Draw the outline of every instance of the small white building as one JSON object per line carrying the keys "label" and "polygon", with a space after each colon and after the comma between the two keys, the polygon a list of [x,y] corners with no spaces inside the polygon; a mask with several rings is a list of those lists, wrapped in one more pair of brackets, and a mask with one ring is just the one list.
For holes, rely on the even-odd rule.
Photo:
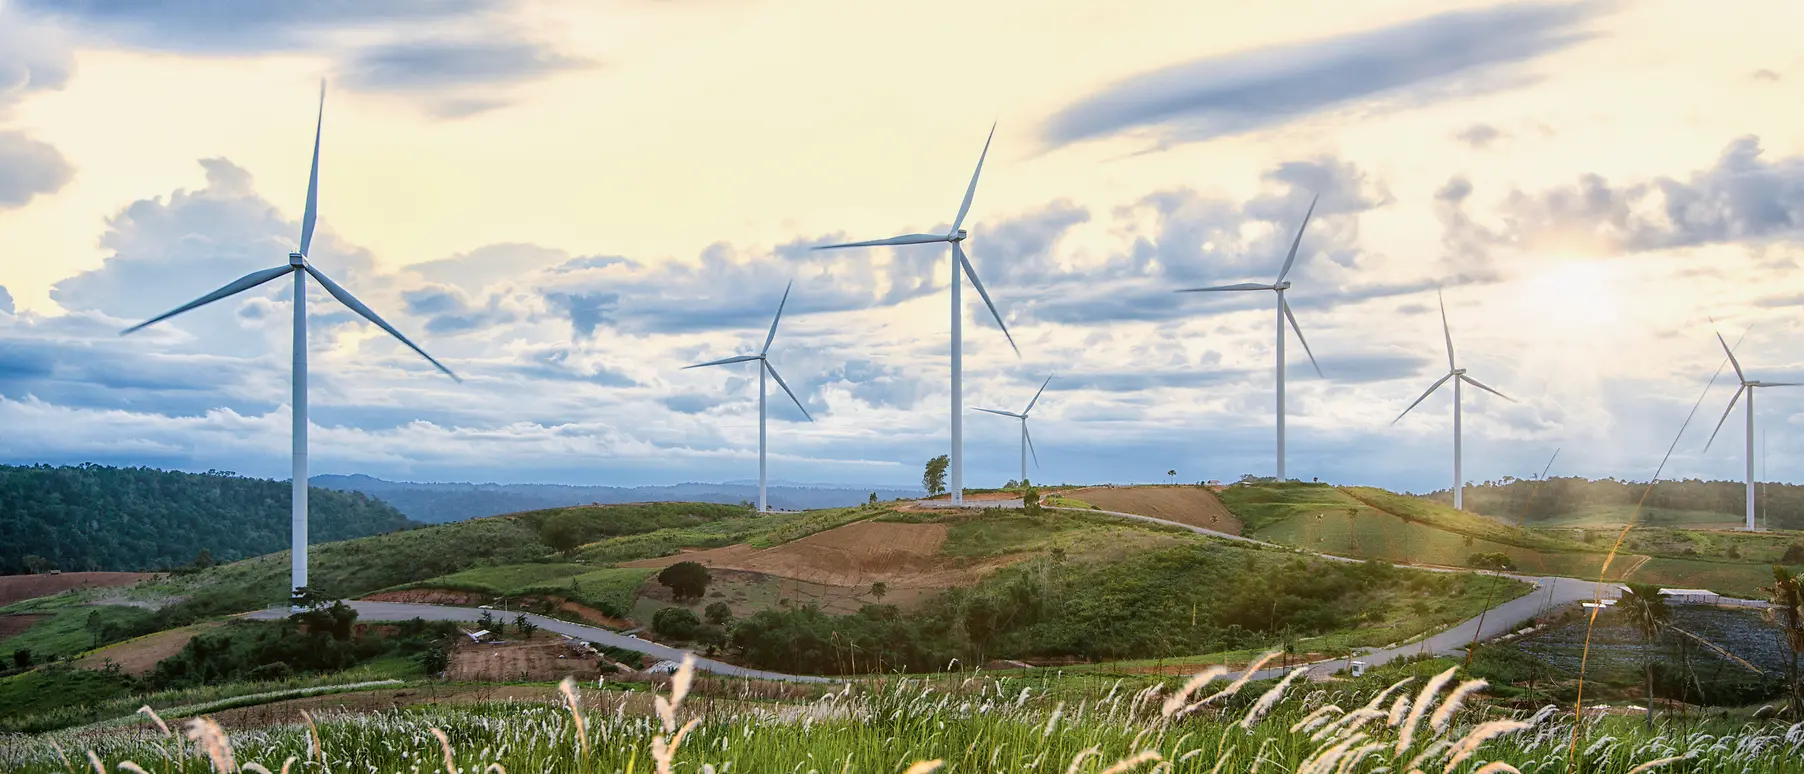
{"label": "small white building", "polygon": [[1710,605],[1715,604],[1720,600],[1720,595],[1705,589],[1670,589],[1662,588],[1659,593],[1671,604],[1695,604]]}

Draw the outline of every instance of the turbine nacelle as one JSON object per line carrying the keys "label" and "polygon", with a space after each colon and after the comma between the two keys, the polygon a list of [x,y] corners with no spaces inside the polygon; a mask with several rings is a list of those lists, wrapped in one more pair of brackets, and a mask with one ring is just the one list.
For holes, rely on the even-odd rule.
{"label": "turbine nacelle", "polygon": [[965,240],[969,234],[966,229],[960,228],[949,234],[946,241],[953,242],[959,242]]}
{"label": "turbine nacelle", "polygon": [[1456,368],[1450,372],[1454,377],[1463,376],[1467,373],[1467,369],[1461,368]]}
{"label": "turbine nacelle", "polygon": [[288,255],[289,266],[297,268],[303,268],[306,263],[305,256],[298,252],[293,252]]}
{"label": "turbine nacelle", "polygon": [[1286,281],[1281,281],[1272,286],[1274,290],[1281,291],[1288,290],[1291,286],[1291,282],[1284,280]]}

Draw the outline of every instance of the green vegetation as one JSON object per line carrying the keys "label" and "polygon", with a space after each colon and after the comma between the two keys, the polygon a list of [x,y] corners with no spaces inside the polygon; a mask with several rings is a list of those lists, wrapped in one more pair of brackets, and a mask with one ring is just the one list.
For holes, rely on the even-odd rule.
{"label": "green vegetation", "polygon": [[656,570],[628,568],[598,568],[591,565],[562,563],[528,563],[508,565],[486,566],[403,585],[397,588],[436,588],[471,592],[504,597],[544,596],[561,598],[593,608],[611,616],[628,616],[636,590]]}
{"label": "green vegetation", "polygon": [[861,507],[787,513],[747,514],[742,517],[698,524],[693,526],[664,528],[641,534],[602,539],[584,546],[574,553],[575,560],[600,564],[623,562],[672,555],[685,548],[713,548],[742,543],[764,548],[788,542],[872,516],[874,511]]}
{"label": "green vegetation", "polygon": [[[185,567],[205,548],[216,561],[229,561],[279,550],[289,544],[290,486],[285,482],[248,478],[225,472],[193,474],[142,468],[116,468],[89,464],[78,466],[0,466],[0,537],[0,574],[52,569],[138,571]],[[387,504],[363,494],[313,488],[309,492],[310,528],[315,542],[338,541],[417,526]]]}
{"label": "green vegetation", "polygon": [[1361,503],[1411,522],[1424,524],[1442,530],[1506,545],[1548,552],[1592,552],[1598,549],[1568,539],[1511,526],[1477,516],[1428,499],[1398,494],[1370,487],[1342,487],[1342,491]]}
{"label": "green vegetation", "polygon": [[[1513,523],[1521,520],[1529,526],[1590,526],[1625,523],[1630,513],[1646,492],[1645,510],[1637,522],[1655,526],[1681,526],[1691,524],[1742,524],[1745,517],[1745,484],[1740,481],[1707,481],[1699,480],[1659,481],[1649,492],[1646,483],[1611,479],[1592,480],[1575,477],[1555,477],[1540,481],[1508,478],[1467,488],[1464,503],[1469,510]],[[1774,482],[1759,484],[1762,510],[1771,529],[1804,530],[1804,486]],[[1435,492],[1428,497],[1444,502],[1451,501],[1448,492]]]}
{"label": "green vegetation", "polygon": [[983,558],[1006,555],[1039,546],[1060,533],[1091,526],[1095,522],[1083,522],[1079,517],[1043,511],[1037,517],[1017,510],[953,519],[940,552],[953,557]]}
{"label": "green vegetation", "polygon": [[80,606],[73,598],[52,597],[29,600],[1,609],[0,613],[21,613],[47,616],[23,632],[0,641],[0,653],[9,655],[18,649],[31,650],[34,661],[41,662],[73,656],[94,647],[123,639],[141,628],[153,615],[150,611],[128,606]]}
{"label": "green vegetation", "polygon": [[672,564],[662,570],[657,576],[659,583],[670,589],[678,602],[698,601],[706,592],[711,577],[707,568],[697,562],[685,561]]}
{"label": "green vegetation", "polygon": [[950,458],[946,455],[939,455],[929,460],[925,466],[922,484],[927,493],[931,497],[946,491],[946,476]]}
{"label": "green vegetation", "polygon": [[414,620],[391,626],[371,626],[364,635],[352,637],[357,613],[339,604],[275,621],[234,621],[216,630],[195,635],[178,654],[162,661],[145,679],[147,684],[158,689],[189,687],[249,680],[280,680],[299,674],[330,674],[387,656],[420,659],[458,631],[455,623]]}

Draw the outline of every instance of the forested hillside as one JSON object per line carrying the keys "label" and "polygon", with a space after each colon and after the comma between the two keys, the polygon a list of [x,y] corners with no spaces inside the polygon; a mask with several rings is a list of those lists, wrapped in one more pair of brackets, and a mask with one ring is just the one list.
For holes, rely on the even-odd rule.
{"label": "forested hillside", "polygon": [[[1592,480],[1576,477],[1554,477],[1543,480],[1506,479],[1472,486],[1466,490],[1465,505],[1469,510],[1493,517],[1524,521],[1529,527],[1582,513],[1607,514],[1614,510],[1632,509],[1647,490],[1647,483],[1609,479]],[[1722,513],[1725,521],[1740,521],[1745,511],[1745,487],[1743,482],[1688,479],[1658,482],[1646,498],[1643,521],[1653,526],[1689,513]],[[1775,529],[1804,529],[1804,486],[1780,483],[1758,484],[1759,509],[1767,527]],[[1452,501],[1448,491],[1438,491],[1427,496],[1445,502]]]}
{"label": "forested hillside", "polygon": [[[52,569],[72,570],[144,571],[189,565],[204,548],[215,562],[225,562],[286,549],[290,534],[290,488],[287,482],[248,478],[221,472],[194,474],[143,468],[117,468],[93,465],[55,467],[40,465],[28,467],[0,466],[0,574]],[[310,531],[312,543],[349,539],[416,526],[393,507],[368,495],[316,488],[310,490]]]}

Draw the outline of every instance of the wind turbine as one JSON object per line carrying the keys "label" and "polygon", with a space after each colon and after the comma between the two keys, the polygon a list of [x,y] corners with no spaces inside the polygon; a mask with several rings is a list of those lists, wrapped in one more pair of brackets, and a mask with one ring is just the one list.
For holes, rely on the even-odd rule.
{"label": "wind turbine", "polygon": [[1463,509],[1462,444],[1462,404],[1463,396],[1462,383],[1470,384],[1512,402],[1516,402],[1507,396],[1467,375],[1466,370],[1458,367],[1455,362],[1454,351],[1445,312],[1444,301],[1437,290],[1437,299],[1440,303],[1441,313],[1450,371],[1434,383],[1413,403],[1390,424],[1394,425],[1442,385],[1452,380],[1454,385],[1453,501],[1455,509]]}
{"label": "wind turbine", "polygon": [[1018,356],[1019,352],[1001,317],[961,246],[968,234],[961,226],[971,206],[983,164],[995,130],[993,125],[951,228],[946,234],[908,234],[885,239],[817,246],[815,250],[881,246],[893,246],[947,242],[951,244],[951,317],[950,374],[951,410],[950,414],[951,452],[949,461],[952,505],[963,505],[962,448],[962,289],[961,268],[992,314]]}
{"label": "wind turbine", "polygon": [[325,86],[322,81],[319,114],[308,189],[298,250],[289,254],[287,264],[250,273],[200,298],[123,331],[120,335],[127,335],[166,319],[251,289],[290,274],[294,277],[292,305],[293,315],[292,392],[291,569],[291,605],[297,604],[308,584],[308,418],[306,299],[307,278],[310,274],[333,298],[393,336],[454,380],[461,381],[454,373],[433,358],[344,289],[308,262],[307,258],[316,223],[320,140],[323,118]]}
{"label": "wind turbine", "polygon": [[1007,417],[1015,418],[1020,421],[1021,439],[1021,464],[1022,474],[1020,479],[1024,488],[1028,479],[1027,470],[1028,453],[1032,453],[1036,467],[1038,466],[1037,451],[1033,449],[1029,432],[1027,426],[1027,420],[1032,409],[1052,377],[1050,374],[1025,409],[1018,413],[984,408],[977,408],[976,410]]}
{"label": "wind turbine", "polygon": [[1285,279],[1294,264],[1302,235],[1318,199],[1318,194],[1312,200],[1276,281],[1271,284],[1250,283],[1200,288],[1184,289],[1176,292],[1274,291],[1276,295],[1276,478],[1280,481],[1286,480],[1285,455],[1285,385],[1286,369],[1285,346],[1286,340],[1285,325],[1287,320],[1297,336],[1319,378],[1323,376],[1285,298],[1285,292],[1293,285]]}
{"label": "wind turbine", "polygon": [[1717,333],[1717,337],[1737,375],[1740,385],[1730,402],[1706,446],[1706,452],[1744,391],[1748,399],[1745,405],[1746,421],[1746,515],[1745,529],[1752,532],[1756,529],[1755,517],[1754,448],[1755,431],[1754,418],[1754,404],[1755,388],[1793,386],[1800,386],[1800,383],[1770,382],[1747,379],[1740,365],[1726,341]]}
{"label": "wind turbine", "polygon": [[767,444],[766,421],[766,372],[779,384],[811,423],[812,418],[768,360],[768,353],[774,338],[790,290],[793,285],[793,281],[786,288],[763,347],[757,355],[742,355],[688,366],[683,370],[705,367],[755,361],[759,362],[759,512],[768,512],[766,485],[766,456]]}

